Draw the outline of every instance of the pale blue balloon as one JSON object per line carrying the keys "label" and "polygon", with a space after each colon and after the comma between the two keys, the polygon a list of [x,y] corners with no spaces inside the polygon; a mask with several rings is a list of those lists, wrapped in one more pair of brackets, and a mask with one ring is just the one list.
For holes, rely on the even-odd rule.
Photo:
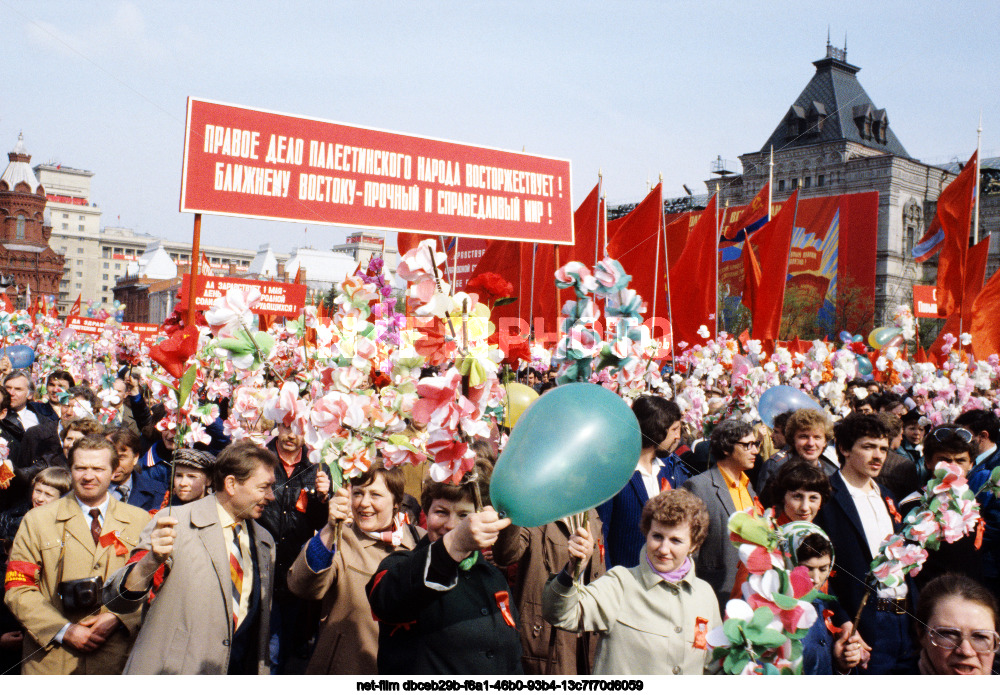
{"label": "pale blue balloon", "polygon": [[570,383],[552,389],[530,404],[519,419],[496,465],[490,484],[490,496],[493,506],[519,526],[530,527],[542,525],[573,514],[586,511],[611,498],[625,486],[633,473],[641,451],[641,436],[637,419],[622,398],[599,385],[588,383]]}
{"label": "pale blue balloon", "polygon": [[761,419],[769,428],[773,428],[774,418],[781,413],[793,411],[805,408],[823,411],[818,403],[807,394],[789,385],[777,385],[766,390],[762,395],[758,403],[757,409]]}
{"label": "pale blue balloon", "polygon": [[31,347],[24,345],[14,345],[6,347],[2,350],[2,354],[8,357],[14,369],[24,369],[30,367],[33,363],[35,359],[35,353]]}

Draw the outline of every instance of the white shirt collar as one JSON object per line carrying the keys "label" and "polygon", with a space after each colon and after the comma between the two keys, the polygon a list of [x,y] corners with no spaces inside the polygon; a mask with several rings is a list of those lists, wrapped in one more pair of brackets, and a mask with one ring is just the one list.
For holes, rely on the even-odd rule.
{"label": "white shirt collar", "polygon": [[97,509],[101,512],[99,517],[102,521],[106,516],[106,515],[110,500],[110,495],[106,494],[103,502],[95,507],[88,506],[80,500],[74,494],[74,498],[82,509],[84,517],[90,519],[90,509]]}

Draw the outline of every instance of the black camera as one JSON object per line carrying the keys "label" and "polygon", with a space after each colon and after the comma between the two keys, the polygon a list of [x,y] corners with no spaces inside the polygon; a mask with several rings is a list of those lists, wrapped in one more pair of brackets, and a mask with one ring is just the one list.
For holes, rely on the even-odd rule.
{"label": "black camera", "polygon": [[66,612],[89,611],[98,608],[102,605],[102,598],[103,580],[99,577],[91,577],[82,579],[60,582],[57,587],[57,592]]}

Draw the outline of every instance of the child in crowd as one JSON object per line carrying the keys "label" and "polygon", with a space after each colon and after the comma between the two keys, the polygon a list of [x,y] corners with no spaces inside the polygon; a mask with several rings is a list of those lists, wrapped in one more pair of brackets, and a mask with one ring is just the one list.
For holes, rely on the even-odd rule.
{"label": "child in crowd", "polygon": [[[853,634],[853,625],[834,598],[817,598],[812,602],[818,616],[802,641],[803,651],[803,675],[831,675],[835,673],[846,673],[860,664],[868,655],[867,646],[858,634]],[[819,527],[807,522],[792,522],[782,527],[780,533],[787,543],[793,565],[806,567],[816,589],[826,594],[826,585],[833,567],[834,551],[829,539]]]}

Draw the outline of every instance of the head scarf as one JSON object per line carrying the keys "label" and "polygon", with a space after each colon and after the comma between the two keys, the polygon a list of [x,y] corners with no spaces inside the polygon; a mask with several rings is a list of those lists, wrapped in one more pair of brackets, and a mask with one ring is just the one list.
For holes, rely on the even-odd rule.
{"label": "head scarf", "polygon": [[[804,539],[813,534],[819,535],[829,541],[829,537],[822,528],[810,522],[802,521],[794,521],[779,527],[778,532],[782,544],[788,552],[792,569],[800,564],[798,558],[798,552]],[[831,544],[831,565],[834,560],[832,542]]]}

